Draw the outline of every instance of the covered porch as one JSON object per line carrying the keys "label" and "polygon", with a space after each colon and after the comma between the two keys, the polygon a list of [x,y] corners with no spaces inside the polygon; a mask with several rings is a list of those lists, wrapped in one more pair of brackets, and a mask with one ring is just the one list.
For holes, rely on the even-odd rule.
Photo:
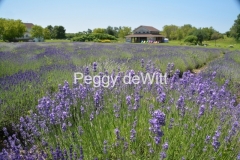
{"label": "covered porch", "polygon": [[164,42],[164,36],[162,35],[145,34],[131,34],[133,35],[129,35],[124,38],[126,38],[126,42],[135,43],[142,43],[144,41],[152,42],[156,42],[160,43]]}

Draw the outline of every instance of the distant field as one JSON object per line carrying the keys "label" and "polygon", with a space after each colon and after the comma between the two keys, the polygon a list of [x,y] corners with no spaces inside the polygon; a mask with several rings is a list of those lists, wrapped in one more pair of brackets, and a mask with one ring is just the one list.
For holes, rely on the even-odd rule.
{"label": "distant field", "polygon": [[[208,46],[205,48],[224,48],[234,50],[240,50],[240,43],[238,43],[232,38],[225,37],[224,39],[220,39],[216,41],[216,45],[215,47],[215,42],[214,40],[208,41],[203,41],[203,44],[207,44]],[[184,41],[180,41],[176,40],[174,41],[169,41],[169,43],[165,43],[162,45],[169,45],[174,46],[185,45],[185,42]],[[231,45],[234,47],[232,48],[228,47]]]}

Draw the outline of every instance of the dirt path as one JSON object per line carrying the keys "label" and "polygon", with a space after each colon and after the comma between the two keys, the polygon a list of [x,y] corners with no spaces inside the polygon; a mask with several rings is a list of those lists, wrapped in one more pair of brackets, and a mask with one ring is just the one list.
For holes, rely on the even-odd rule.
{"label": "dirt path", "polygon": [[202,67],[197,69],[193,69],[192,72],[193,73],[197,75],[203,71],[207,69],[207,64],[203,66]]}
{"label": "dirt path", "polygon": [[201,67],[197,69],[193,69],[192,72],[193,73],[198,75],[199,73],[207,69],[209,63],[210,63],[217,60],[217,59],[224,58],[224,54],[221,54],[219,57],[215,58],[212,60],[208,62],[204,65]]}

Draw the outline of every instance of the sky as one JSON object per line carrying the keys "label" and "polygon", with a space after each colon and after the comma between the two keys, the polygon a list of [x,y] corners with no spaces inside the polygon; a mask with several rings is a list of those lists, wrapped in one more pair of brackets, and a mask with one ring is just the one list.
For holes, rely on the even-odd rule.
{"label": "sky", "polygon": [[62,25],[66,29],[66,33],[75,33],[89,29],[100,28],[107,28],[107,26],[117,27],[122,26],[127,26],[134,29],[141,25],[152,26],[162,31],[164,25],[169,25],[173,24],[178,26],[182,26],[185,24],[190,24],[198,28],[201,27],[212,27],[219,32],[224,33],[230,29],[236,19],[238,14],[240,14],[240,0],[0,0],[0,18],[15,19],[19,19],[23,22],[31,23],[45,27],[48,25]]}

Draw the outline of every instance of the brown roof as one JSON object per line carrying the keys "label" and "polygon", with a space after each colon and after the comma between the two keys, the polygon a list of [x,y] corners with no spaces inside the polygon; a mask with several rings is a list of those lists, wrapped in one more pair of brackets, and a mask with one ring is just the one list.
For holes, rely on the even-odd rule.
{"label": "brown roof", "polygon": [[22,23],[25,24],[25,25],[27,28],[31,28],[35,25],[31,23]]}
{"label": "brown roof", "polygon": [[158,31],[159,33],[159,30],[151,26],[146,26],[142,25],[140,26],[135,29],[134,30],[134,31],[139,28],[142,27],[143,27],[150,31]]}
{"label": "brown roof", "polygon": [[149,34],[132,34],[124,37],[127,37],[125,38],[138,37],[165,37],[163,35],[159,35]]}

